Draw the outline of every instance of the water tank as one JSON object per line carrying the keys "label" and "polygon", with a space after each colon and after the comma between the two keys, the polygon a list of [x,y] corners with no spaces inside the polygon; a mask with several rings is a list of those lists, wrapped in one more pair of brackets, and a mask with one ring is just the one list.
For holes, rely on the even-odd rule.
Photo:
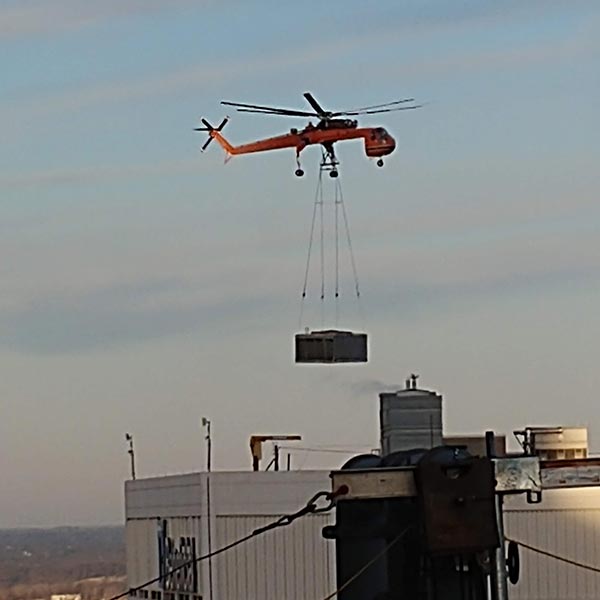
{"label": "water tank", "polygon": [[380,393],[380,420],[381,446],[382,456],[394,452],[419,448],[429,449],[442,444],[442,396],[432,391],[417,389],[416,384],[416,378],[407,381],[406,389],[395,392]]}

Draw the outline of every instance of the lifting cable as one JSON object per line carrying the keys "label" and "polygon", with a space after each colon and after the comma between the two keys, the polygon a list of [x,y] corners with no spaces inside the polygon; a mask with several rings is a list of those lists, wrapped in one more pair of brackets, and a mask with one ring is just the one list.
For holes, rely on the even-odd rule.
{"label": "lifting cable", "polygon": [[347,215],[343,199],[343,195],[340,181],[337,178],[336,183],[336,197],[339,197],[339,203],[342,209],[342,212],[345,230],[348,247],[354,279],[354,287],[361,318],[364,322],[364,316],[361,302],[358,275],[354,253],[352,243]]}
{"label": "lifting cable", "polygon": [[[255,537],[277,528],[284,527],[292,524],[296,520],[307,515],[329,512],[334,506],[335,500],[338,496],[347,492],[346,486],[342,486],[335,492],[330,492],[322,491],[317,493],[300,509],[294,513],[285,515],[274,521],[264,526],[257,528],[250,533],[216,550],[185,562],[170,570],[169,571],[117,595],[110,598],[109,600],[118,600],[170,577],[177,572],[190,566],[211,558],[234,548],[246,542]],[[326,500],[327,504],[321,507],[318,506],[318,502],[322,499]]]}
{"label": "lifting cable", "polygon": [[321,281],[321,292],[320,296],[321,304],[321,325],[324,326],[325,308],[324,304],[325,298],[325,256],[324,233],[323,195],[322,184],[322,170],[320,170],[319,177],[320,199],[320,259]]}
{"label": "lifting cable", "polygon": [[[357,301],[359,317],[364,327],[364,311],[362,306],[358,273],[351,237],[348,218],[344,202],[340,179],[336,178],[335,182],[333,203],[335,212],[334,219],[334,274],[335,325],[338,326],[339,318],[340,278],[340,220],[343,221],[344,235],[347,244],[353,278],[354,291]],[[308,283],[313,247],[315,243],[315,229],[318,218],[320,227],[319,236],[321,320],[323,324],[325,313],[325,299],[326,295],[325,272],[325,238],[323,176],[323,172],[329,170],[328,164],[321,162],[314,202],[302,292],[299,321],[299,328],[303,327],[304,305],[307,294]]]}
{"label": "lifting cable", "polygon": [[341,202],[338,192],[338,186],[336,183],[334,200],[335,208],[335,324],[337,329],[339,322],[339,206]]}
{"label": "lifting cable", "polygon": [[321,298],[323,301],[324,295],[324,244],[323,221],[323,201],[322,178],[322,170],[320,170],[314,203],[307,256],[304,280],[301,299],[301,304],[299,322],[299,329],[302,325],[304,306],[304,301],[306,297],[312,249],[314,240],[314,232],[318,209],[320,206],[321,235],[320,237],[321,243]]}
{"label": "lifting cable", "polygon": [[573,560],[527,544],[520,541],[513,540],[505,536],[506,541],[512,542],[526,549],[544,556],[546,556],[565,563],[584,569],[597,573],[600,573],[600,568]]}

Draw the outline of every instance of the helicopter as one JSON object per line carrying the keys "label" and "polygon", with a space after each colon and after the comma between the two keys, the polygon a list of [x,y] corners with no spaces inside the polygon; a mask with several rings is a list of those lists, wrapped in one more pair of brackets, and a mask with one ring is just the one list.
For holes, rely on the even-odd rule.
{"label": "helicopter", "polygon": [[243,112],[277,116],[318,118],[316,125],[310,122],[302,129],[291,128],[288,133],[236,146],[232,145],[221,133],[230,118],[226,116],[217,127],[213,127],[206,119],[202,118],[203,127],[195,128],[195,131],[207,132],[209,136],[200,151],[205,151],[214,138],[226,152],[226,161],[234,155],[253,153],[286,148],[296,148],[296,176],[302,177],[304,173],[300,161],[300,154],[304,148],[310,145],[321,145],[323,149],[323,159],[320,167],[328,170],[331,177],[338,177],[338,162],[333,145],[337,142],[352,139],[363,139],[365,153],[368,158],[377,158],[377,166],[384,167],[383,157],[392,153],[396,145],[394,138],[382,127],[358,127],[358,121],[347,117],[417,109],[423,105],[414,104],[414,98],[407,98],[382,104],[335,112],[326,110],[321,106],[310,92],[305,92],[304,97],[314,111],[309,111],[280,108],[251,104],[223,101],[222,105],[234,107],[239,112]]}

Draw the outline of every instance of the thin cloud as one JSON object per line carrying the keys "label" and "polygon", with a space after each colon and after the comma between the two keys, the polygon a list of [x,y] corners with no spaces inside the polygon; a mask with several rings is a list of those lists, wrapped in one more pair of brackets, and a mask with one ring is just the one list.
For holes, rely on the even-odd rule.
{"label": "thin cloud", "polygon": [[[8,0],[0,9],[0,40],[36,35],[44,35],[76,31],[118,18],[136,17],[159,12],[170,12],[214,5],[208,0],[201,2],[197,0],[103,0],[99,2],[84,0]],[[395,5],[391,11],[384,11],[383,25],[393,27],[403,33],[430,31],[467,26],[479,23],[500,23],[515,19],[538,18],[540,10],[575,10],[589,7],[587,0],[531,0],[526,3],[516,0],[506,0],[497,6],[492,3],[482,3],[474,0],[460,4],[430,3],[422,5],[400,2]],[[382,14],[369,10],[364,16],[367,20],[372,19],[373,26],[382,27]],[[317,23],[315,31],[322,35]]]}
{"label": "thin cloud", "polygon": [[[79,293],[39,295],[32,301],[0,309],[0,345],[12,351],[36,354],[65,354],[132,345],[146,341],[201,331],[208,336],[251,328],[256,320],[261,323],[275,322],[288,311],[289,290],[284,284],[276,291],[258,286],[248,286],[247,280],[239,280],[227,294],[216,296],[211,290],[213,286],[204,282],[200,284],[174,278],[150,279],[137,282],[103,286]],[[402,307],[400,319],[413,319],[416,314],[430,313],[439,314],[440,307],[455,309],[525,294],[544,294],[597,283],[600,276],[600,268],[574,268],[567,269],[549,269],[544,272],[516,272],[502,276],[489,273],[469,282],[419,283],[408,277],[401,281],[377,281],[377,295],[368,295],[369,310],[376,308],[380,319],[392,311],[399,318],[398,307]],[[352,392],[358,394],[404,387],[396,382],[364,381],[353,386]]]}
{"label": "thin cloud", "polygon": [[16,0],[0,8],[0,40],[43,34],[51,34],[82,29],[116,18],[140,15],[161,11],[193,6],[192,0],[104,0],[100,2],[91,2],[87,0],[28,0]]}
{"label": "thin cloud", "polygon": [[384,392],[392,392],[406,388],[405,384],[394,383],[377,379],[365,379],[346,384],[352,394],[361,398]]}
{"label": "thin cloud", "polygon": [[[66,354],[125,346],[150,340],[199,331],[215,333],[215,327],[219,328],[220,335],[224,335],[231,320],[244,313],[246,320],[259,309],[271,313],[273,298],[241,294],[217,301],[197,297],[194,302],[176,302],[173,298],[199,292],[184,282],[174,279],[166,279],[111,286],[76,295],[39,298],[19,308],[0,311],[0,345],[12,351],[36,354]],[[167,303],[156,299],[165,295],[172,298]]]}
{"label": "thin cloud", "polygon": [[[27,113],[27,121],[58,112],[76,110],[100,104],[125,102],[150,97],[176,94],[186,90],[220,86],[235,81],[239,82],[260,75],[286,71],[293,68],[322,62],[324,55],[331,61],[365,47],[370,47],[374,42],[383,47],[389,47],[397,42],[402,26],[392,26],[373,32],[350,35],[281,52],[265,54],[239,60],[229,60],[217,64],[213,61],[137,80],[113,81],[52,95],[11,106],[7,104],[0,114],[8,124],[21,121],[18,117],[23,111]],[[494,50],[473,56],[471,52],[408,63],[399,62],[395,68],[385,70],[386,76],[427,75],[476,71],[507,66],[522,67],[564,59],[571,60],[581,54],[598,48],[589,25],[583,30],[577,31],[560,45],[555,42],[518,48],[508,47],[500,51]],[[415,35],[414,31],[408,30],[406,35]],[[353,72],[354,67],[348,64],[347,69]],[[379,73],[376,66],[371,75]]]}
{"label": "thin cloud", "polygon": [[[186,90],[218,86],[233,81],[239,81],[255,77],[259,74],[267,74],[321,61],[324,55],[329,57],[342,55],[355,45],[353,41],[327,43],[309,48],[304,47],[286,52],[270,53],[252,58],[224,61],[220,63],[210,62],[192,66],[151,77],[132,80],[107,82],[19,103],[14,109],[19,115],[24,110],[30,118],[34,116],[39,117],[54,113],[75,110],[101,104],[116,103],[167,95],[174,95]],[[8,124],[18,116],[11,114],[11,105],[6,105],[0,114]]]}
{"label": "thin cloud", "polygon": [[56,169],[38,170],[17,175],[10,175],[0,176],[0,189],[9,190],[28,188],[83,184],[103,183],[142,177],[156,177],[176,174],[195,173],[207,168],[199,161],[194,159],[122,166],[98,166],[74,169]]}

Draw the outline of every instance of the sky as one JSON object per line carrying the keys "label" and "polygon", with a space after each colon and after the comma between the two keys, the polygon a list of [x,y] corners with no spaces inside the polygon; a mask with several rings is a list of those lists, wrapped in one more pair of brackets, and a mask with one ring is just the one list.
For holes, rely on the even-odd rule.
{"label": "sky", "polygon": [[[397,389],[412,371],[420,374],[420,385],[444,395],[444,428],[447,433],[510,432],[525,425],[588,425],[592,450],[600,451],[600,347],[600,141],[599,4],[593,0],[409,1],[302,3],[170,0],[0,0],[0,8],[0,430],[0,527],[122,523],[124,481],[129,475],[124,432],[133,433],[140,477],[201,470],[207,461],[200,417],[211,419],[215,469],[247,469],[250,465],[248,438],[253,433],[301,433],[301,447],[361,451],[378,446],[378,392]],[[320,153],[312,147],[302,153],[305,178],[295,178],[293,150],[236,157],[226,164],[217,143],[201,155],[203,135],[193,131],[202,116],[215,123],[230,115],[224,134],[235,144],[279,134],[305,121],[238,113],[219,104],[225,100],[307,109],[302,92],[311,91],[327,109],[338,110],[410,97],[425,105],[419,110],[366,116],[360,125],[386,127],[398,144],[382,170],[366,157],[359,141],[338,145],[341,178],[361,289],[361,303],[354,298],[347,249],[342,246],[340,316],[334,319],[331,185],[325,181],[326,302],[320,306],[315,253],[301,321],[300,302]],[[367,365],[293,365],[293,335],[304,326],[368,331],[371,357]],[[334,468],[347,458],[340,453],[291,452],[295,468]]]}

